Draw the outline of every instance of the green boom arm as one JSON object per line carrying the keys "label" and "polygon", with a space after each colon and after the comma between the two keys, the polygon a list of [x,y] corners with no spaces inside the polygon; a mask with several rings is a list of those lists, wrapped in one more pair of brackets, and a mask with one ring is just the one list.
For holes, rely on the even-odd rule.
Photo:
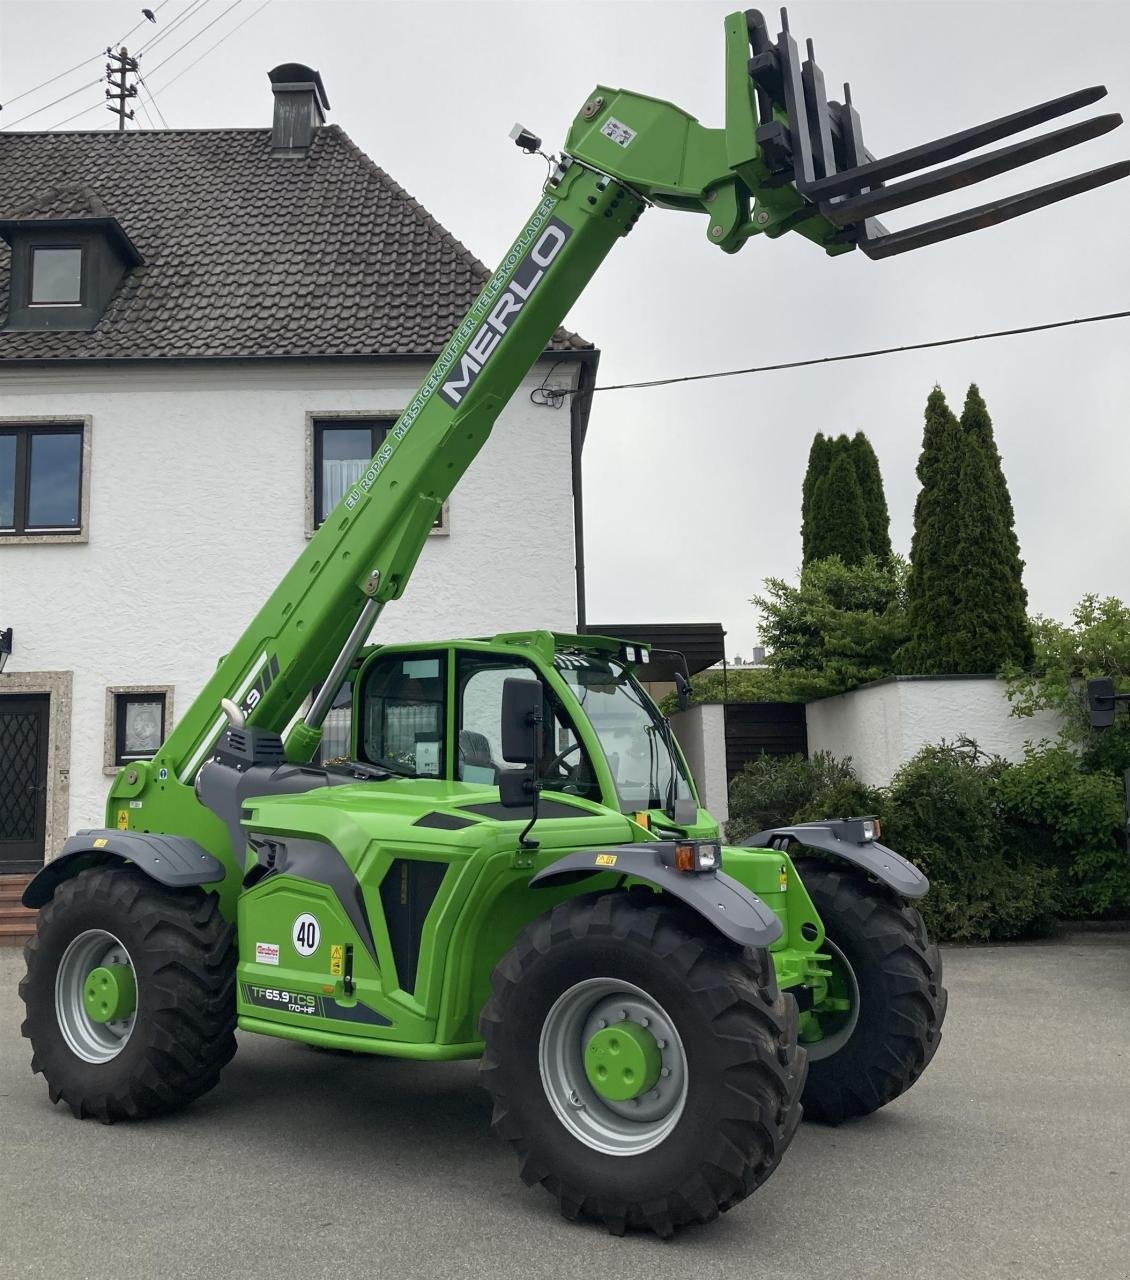
{"label": "green boom arm", "polygon": [[[797,230],[834,255],[859,245],[876,258],[904,249],[906,232],[886,238],[870,216],[853,223],[849,210],[854,200],[870,212],[883,179],[944,159],[1079,106],[1078,94],[878,162],[865,150],[854,107],[827,102],[811,50],[802,67],[787,26],[772,46],[757,11],[726,18],[726,116],[724,129],[707,129],[675,105],[640,94],[598,86],[579,112],[541,201],[360,480],[339,503],[216,671],[152,761],[128,765],[115,779],[108,802],[108,824],[183,832],[190,809],[193,828],[217,853],[227,854],[225,834],[195,803],[189,787],[227,722],[222,700],[236,704],[254,724],[282,733],[315,685],[333,686],[385,603],[402,595],[438,511],[484,443],[496,419],[606,255],[649,203],[706,215],[708,240],[733,253],[751,236]],[[971,212],[969,226],[956,216],[912,230],[923,244],[978,228],[1100,183],[1093,174]],[[286,740],[292,760],[308,759],[320,740],[319,716],[312,713]],[[929,174],[931,195],[947,188],[937,174],[953,171],[951,186],[981,180],[985,156]],[[901,203],[894,186],[884,189],[884,209]],[[1124,175],[1128,166],[1110,166],[1101,181]],[[910,189],[902,203],[926,198]],[[991,172],[1014,166],[1002,159]]]}

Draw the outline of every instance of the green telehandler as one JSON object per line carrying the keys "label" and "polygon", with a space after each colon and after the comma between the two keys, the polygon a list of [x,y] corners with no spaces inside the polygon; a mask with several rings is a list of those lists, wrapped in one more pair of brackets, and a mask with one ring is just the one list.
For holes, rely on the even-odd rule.
{"label": "green telehandler", "polygon": [[[922,873],[883,844],[874,818],[844,819],[768,831],[739,847],[723,846],[669,726],[637,679],[649,651],[611,638],[532,632],[410,646],[368,644],[381,609],[402,594],[438,511],[588,280],[649,204],[705,215],[707,241],[732,254],[749,238],[795,231],[835,256],[855,248],[879,259],[990,225],[1128,174],[1124,163],[890,234],[878,214],[983,179],[1103,132],[1119,120],[1108,116],[955,162],[955,158],[1096,100],[1104,90],[1083,91],[883,159],[867,151],[852,100],[829,102],[810,45],[803,61],[786,24],[774,41],[757,11],[725,18],[725,125],[712,130],[668,102],[599,85],[582,105],[533,213],[364,474],[327,519],[152,759],[123,767],[110,788],[105,827],[77,832],[27,887],[24,903],[40,910],[21,988],[34,1069],[78,1118],[137,1119],[183,1106],[213,1087],[235,1050],[237,1028],[320,1047],[430,1061],[478,1057],[496,1132],[516,1150],[525,1182],[543,1184],[567,1215],[669,1235],[682,1224],[708,1221],[748,1196],[778,1166],[802,1112],[833,1123],[879,1109],[913,1084],[935,1054],[946,1005],[939,956],[912,904],[928,889]],[[316,764],[325,717],[348,683],[352,692],[351,745],[342,759]],[[534,154],[541,140],[517,127],[514,142]]]}

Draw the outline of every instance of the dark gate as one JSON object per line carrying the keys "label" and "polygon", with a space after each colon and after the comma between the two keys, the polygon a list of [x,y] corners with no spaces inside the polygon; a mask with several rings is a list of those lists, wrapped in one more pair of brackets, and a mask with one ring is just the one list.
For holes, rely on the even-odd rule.
{"label": "dark gate", "polygon": [[806,707],[803,703],[766,702],[762,703],[725,703],[725,726],[727,778],[730,783],[749,760],[764,754],[781,756],[796,754],[807,755]]}
{"label": "dark gate", "polygon": [[38,869],[43,863],[45,848],[49,715],[50,698],[48,694],[0,696],[0,873]]}

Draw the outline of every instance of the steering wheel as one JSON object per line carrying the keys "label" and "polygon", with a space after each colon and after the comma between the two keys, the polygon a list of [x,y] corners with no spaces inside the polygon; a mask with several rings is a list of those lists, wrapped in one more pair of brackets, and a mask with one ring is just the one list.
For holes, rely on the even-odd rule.
{"label": "steering wheel", "polygon": [[[554,770],[564,766],[564,762],[567,757],[581,749],[581,744],[578,740],[555,755],[542,772],[543,779],[549,777]],[[564,771],[566,776],[563,780],[567,785],[574,782],[583,761],[578,760],[574,766],[565,767]]]}

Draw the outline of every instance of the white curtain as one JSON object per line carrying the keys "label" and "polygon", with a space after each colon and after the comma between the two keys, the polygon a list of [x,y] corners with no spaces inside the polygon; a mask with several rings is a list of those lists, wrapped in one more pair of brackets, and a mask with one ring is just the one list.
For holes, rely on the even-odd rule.
{"label": "white curtain", "polygon": [[329,515],[337,504],[364,473],[368,466],[370,459],[322,459],[322,508],[323,518]]}

